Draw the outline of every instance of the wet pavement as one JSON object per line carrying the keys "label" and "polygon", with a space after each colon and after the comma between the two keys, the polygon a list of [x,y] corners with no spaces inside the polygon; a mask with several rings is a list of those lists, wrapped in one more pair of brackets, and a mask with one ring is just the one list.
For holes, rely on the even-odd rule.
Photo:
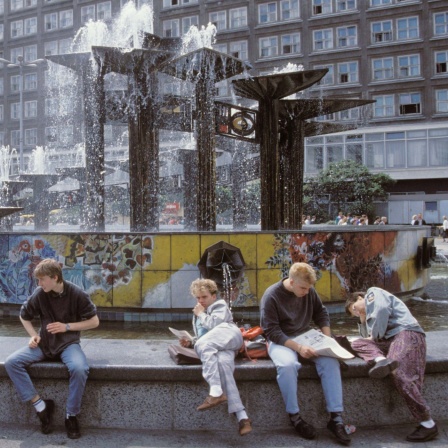
{"label": "wet pavement", "polygon": [[[77,440],[71,440],[67,438],[63,427],[56,427],[53,433],[48,435],[41,434],[37,425],[32,427],[8,424],[0,424],[0,448],[53,448],[60,447],[117,448],[211,448],[237,447],[260,448],[330,448],[343,446],[334,440],[327,429],[319,429],[317,439],[309,441],[301,438],[292,430],[264,431],[262,422],[257,422],[249,435],[240,437],[235,424],[235,431],[231,433],[220,431],[200,431],[193,428],[189,431],[155,430],[98,429],[82,428],[82,437]],[[415,444],[405,441],[406,435],[413,431],[414,424],[371,428],[367,427],[358,429],[352,436],[351,448],[409,448],[413,447],[436,448],[448,448],[448,421],[438,422],[439,434],[436,439],[426,443]]]}

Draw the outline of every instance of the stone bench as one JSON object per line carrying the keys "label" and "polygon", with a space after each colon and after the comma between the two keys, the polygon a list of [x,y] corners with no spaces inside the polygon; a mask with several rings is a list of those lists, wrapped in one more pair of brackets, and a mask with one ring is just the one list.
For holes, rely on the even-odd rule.
{"label": "stone bench", "polygon": [[[82,344],[90,365],[90,373],[85,393],[80,421],[82,426],[100,428],[169,429],[177,430],[198,429],[226,429],[235,430],[236,422],[228,418],[226,405],[207,411],[207,416],[195,410],[208,393],[207,385],[202,378],[200,366],[178,366],[168,357],[167,346],[174,341],[91,339],[83,339]],[[343,380],[346,422],[359,426],[366,425],[387,425],[412,422],[411,417],[402,399],[393,388],[390,379],[375,380],[369,379],[367,365],[358,358],[346,362],[348,368],[342,371]],[[265,429],[290,428],[289,423],[276,381],[276,370],[270,360],[237,360],[235,375],[243,401],[254,424]],[[425,383],[425,395],[432,409],[434,419],[447,419],[446,402],[448,387],[448,352],[445,348],[448,330],[427,333],[428,350]],[[0,337],[0,398],[3,405],[0,421],[11,423],[19,421],[37,425],[38,421],[31,405],[19,402],[14,388],[5,371],[4,362],[9,354],[27,343],[28,338]],[[55,423],[63,423],[68,386],[68,374],[64,364],[57,362],[42,362],[31,367],[30,372],[41,395],[46,398],[52,398],[56,404]],[[318,427],[325,427],[327,419],[324,398],[314,366],[305,365],[300,372],[299,393],[303,416]]]}

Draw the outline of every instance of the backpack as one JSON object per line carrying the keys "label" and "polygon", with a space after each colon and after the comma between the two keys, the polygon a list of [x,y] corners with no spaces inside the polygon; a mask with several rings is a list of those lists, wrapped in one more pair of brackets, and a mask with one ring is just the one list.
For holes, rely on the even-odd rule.
{"label": "backpack", "polygon": [[263,329],[259,326],[255,326],[245,330],[244,328],[240,328],[243,338],[243,344],[239,351],[239,355],[244,358],[251,360],[260,359],[269,359],[267,342],[263,334]]}

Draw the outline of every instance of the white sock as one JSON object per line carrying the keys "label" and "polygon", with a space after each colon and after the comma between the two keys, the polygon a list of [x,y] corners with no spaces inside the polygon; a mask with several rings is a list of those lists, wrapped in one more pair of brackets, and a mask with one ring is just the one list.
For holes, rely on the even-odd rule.
{"label": "white sock", "polygon": [[374,359],[375,363],[376,363],[382,360],[387,359],[383,356],[379,356]]}
{"label": "white sock", "polygon": [[435,422],[431,419],[427,420],[420,423],[423,427],[427,428],[431,428],[435,426]]}
{"label": "white sock", "polygon": [[45,401],[41,398],[39,398],[36,402],[32,403],[36,411],[37,412],[41,412],[46,408]]}
{"label": "white sock", "polygon": [[222,390],[221,386],[211,386],[210,389],[210,396],[215,397],[219,397],[223,394],[223,390]]}
{"label": "white sock", "polygon": [[240,421],[244,419],[248,419],[248,416],[245,410],[244,409],[240,411],[238,411],[236,412],[236,416],[238,421]]}

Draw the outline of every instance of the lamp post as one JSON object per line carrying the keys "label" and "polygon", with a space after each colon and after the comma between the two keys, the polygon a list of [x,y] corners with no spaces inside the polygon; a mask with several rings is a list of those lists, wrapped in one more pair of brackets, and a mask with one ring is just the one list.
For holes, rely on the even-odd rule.
{"label": "lamp post", "polygon": [[35,67],[39,64],[47,61],[44,59],[37,59],[33,61],[29,62],[25,62],[23,56],[17,56],[17,63],[1,58],[0,57],[0,62],[7,64],[7,67],[11,68],[15,67],[19,67],[19,104],[20,108],[19,119],[19,173],[23,173],[24,169],[23,142],[23,121],[24,117],[23,108],[23,67]]}

